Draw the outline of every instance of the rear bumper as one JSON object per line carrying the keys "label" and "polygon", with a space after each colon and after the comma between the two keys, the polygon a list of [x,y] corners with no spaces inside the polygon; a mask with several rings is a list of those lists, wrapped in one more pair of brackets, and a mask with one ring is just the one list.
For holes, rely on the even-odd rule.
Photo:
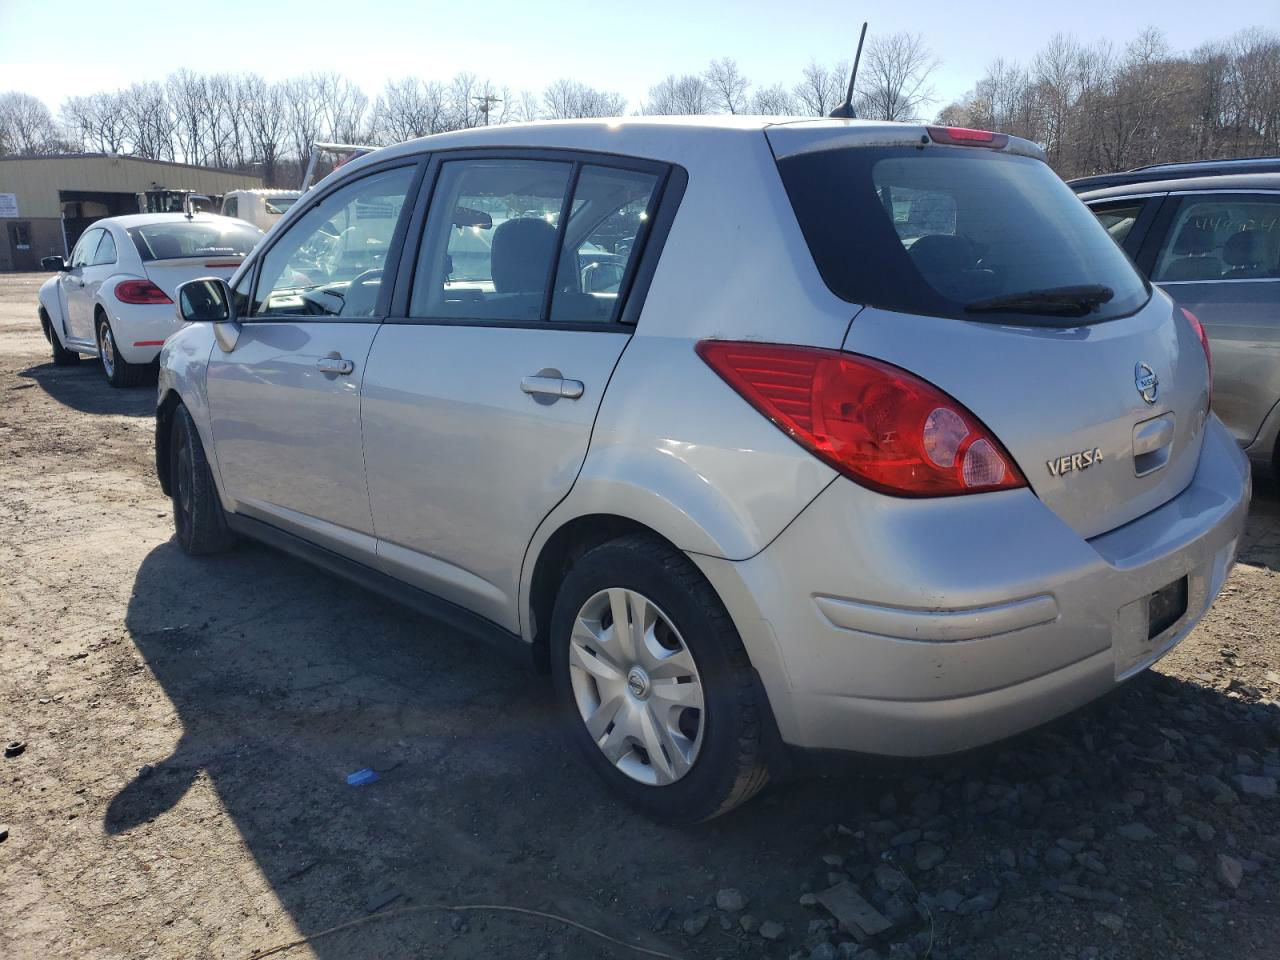
{"label": "rear bumper", "polygon": [[[745,562],[693,557],[726,602],[759,672],[784,742],[798,747],[920,757],[961,751],[1029,729],[1095,699],[1154,662],[1186,636],[1211,605],[1230,569],[1247,514],[1251,482],[1247,461],[1216,418],[1210,418],[1195,478],[1178,497],[1133,522],[1088,541],[1078,536],[1027,490],[938,500],[903,500],[875,495],[843,479],[835,481],[765,550]],[[1187,581],[1187,609],[1171,626],[1149,639],[1147,597],[1184,576]]]}

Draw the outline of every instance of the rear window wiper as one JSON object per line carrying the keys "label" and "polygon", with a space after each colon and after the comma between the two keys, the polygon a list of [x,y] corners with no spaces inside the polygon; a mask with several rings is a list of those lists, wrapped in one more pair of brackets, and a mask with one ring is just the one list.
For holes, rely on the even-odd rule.
{"label": "rear window wiper", "polygon": [[965,311],[979,313],[1010,312],[1083,316],[1115,297],[1114,289],[1102,284],[1086,284],[1027,291],[974,301],[965,306]]}

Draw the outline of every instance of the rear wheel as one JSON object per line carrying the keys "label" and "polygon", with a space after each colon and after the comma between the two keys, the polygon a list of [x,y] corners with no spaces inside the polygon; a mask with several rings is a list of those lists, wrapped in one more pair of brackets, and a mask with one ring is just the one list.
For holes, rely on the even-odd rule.
{"label": "rear wheel", "polygon": [[79,365],[82,356],[75,351],[67,350],[62,345],[47,314],[42,308],[40,315],[42,330],[51,345],[53,363],[58,366],[64,366]]}
{"label": "rear wheel", "polygon": [[182,550],[190,556],[225,551],[234,544],[234,534],[230,531],[195,424],[185,406],[180,405],[173,411],[170,448],[170,473],[176,538]]}
{"label": "rear wheel", "polygon": [[748,657],[726,610],[706,580],[682,553],[655,537],[634,534],[605,544],[585,553],[571,568],[559,591],[551,624],[552,672],[568,733],[597,773],[627,801],[655,819],[670,823],[695,823],[719,815],[750,798],[768,782],[762,749],[760,708]]}
{"label": "rear wheel", "polygon": [[146,365],[130,363],[120,356],[109,320],[100,312],[97,318],[97,339],[101,364],[107,380],[114,387],[120,388],[136,386],[144,380],[148,369]]}

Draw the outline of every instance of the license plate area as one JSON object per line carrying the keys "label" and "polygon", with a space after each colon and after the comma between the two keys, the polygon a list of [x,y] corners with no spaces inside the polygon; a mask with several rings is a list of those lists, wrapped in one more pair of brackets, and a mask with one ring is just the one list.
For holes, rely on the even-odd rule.
{"label": "license plate area", "polygon": [[1147,640],[1153,640],[1173,626],[1185,615],[1188,605],[1188,578],[1184,576],[1151,594],[1147,599],[1148,623]]}

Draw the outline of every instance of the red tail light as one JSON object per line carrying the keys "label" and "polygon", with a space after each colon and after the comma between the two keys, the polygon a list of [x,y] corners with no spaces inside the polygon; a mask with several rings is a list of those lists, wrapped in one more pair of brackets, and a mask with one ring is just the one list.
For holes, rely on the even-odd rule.
{"label": "red tail light", "polygon": [[1027,483],[1011,458],[992,434],[966,409],[937,388],[896,367],[861,356],[823,349],[770,344],[706,340],[697,344],[697,353],[740,395],[806,449],[858,483],[884,493],[912,497],[943,496],[1023,487]]}
{"label": "red tail light", "polygon": [[1205,357],[1209,372],[1210,394],[1210,401],[1212,397],[1212,361],[1210,348],[1206,333],[1201,323],[1193,313],[1185,308],[1179,308],[1189,322],[1199,341],[1204,352]]}
{"label": "red tail light", "polygon": [[937,143],[949,145],[975,146],[996,149],[1003,149],[1008,143],[1008,135],[988,131],[957,127],[926,126],[930,139]]}
{"label": "red tail light", "polygon": [[169,304],[173,302],[163,290],[150,281],[144,280],[128,280],[117,284],[115,288],[115,296],[121,302],[131,304]]}

